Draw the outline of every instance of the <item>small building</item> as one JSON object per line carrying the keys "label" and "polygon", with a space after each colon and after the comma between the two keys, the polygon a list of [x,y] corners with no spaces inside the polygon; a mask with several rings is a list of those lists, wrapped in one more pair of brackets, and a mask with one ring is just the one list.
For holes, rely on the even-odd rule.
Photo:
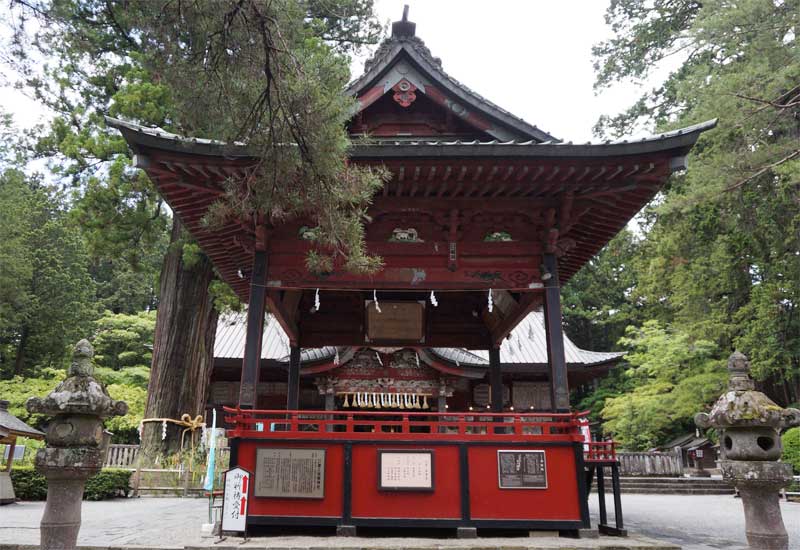
{"label": "small building", "polygon": [[0,444],[8,445],[6,464],[0,471],[0,505],[14,502],[15,498],[10,472],[14,461],[16,443],[18,437],[25,437],[33,439],[40,440],[44,438],[44,433],[28,425],[10,413],[8,409],[9,401],[5,400],[0,400]]}
{"label": "small building", "polygon": [[[236,403],[225,409],[232,463],[253,475],[245,525],[335,526],[344,534],[363,526],[576,530],[590,525],[585,466],[613,447],[584,441],[585,412],[570,410],[570,386],[613,363],[616,357],[571,349],[562,332],[560,288],[657,194],[673,172],[686,169],[686,155],[714,120],[651,137],[591,144],[565,142],[504,110],[448,75],[404,15],[346,91],[358,104],[346,128],[355,139],[348,157],[353,166],[384,170],[389,175],[367,210],[365,248],[383,259],[383,268],[374,274],[351,273],[338,262],[325,274],[309,271],[305,258],[320,245],[307,237],[314,218],[272,220],[266,212],[230,218],[212,226],[202,222],[210,207],[233,185],[243,186],[261,161],[246,144],[226,144],[108,118],[134,151],[136,166],[142,168],[220,274],[247,306],[247,325],[227,359],[221,342],[211,401]],[[527,52],[515,52],[524,71]]]}
{"label": "small building", "polygon": [[719,446],[712,441],[705,437],[699,436],[694,433],[688,433],[677,437],[664,444],[659,450],[667,452],[675,452],[676,447],[680,449],[682,462],[684,468],[690,470],[690,473],[695,473],[699,471],[716,469],[719,451]]}

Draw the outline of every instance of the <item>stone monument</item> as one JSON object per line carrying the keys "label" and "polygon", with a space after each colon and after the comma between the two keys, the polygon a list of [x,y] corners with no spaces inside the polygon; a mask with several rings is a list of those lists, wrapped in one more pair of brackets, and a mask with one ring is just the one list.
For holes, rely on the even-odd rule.
{"label": "stone monument", "polygon": [[780,429],[800,425],[800,409],[782,409],[761,392],[755,390],[754,382],[749,375],[750,366],[747,357],[735,351],[728,360],[729,379],[728,392],[722,395],[714,405],[710,413],[698,413],[695,417],[695,423],[702,428],[714,428],[719,432],[721,455],[720,466],[725,480],[736,486],[742,498],[745,515],[746,536],[750,547],[754,549],[775,550],[788,550],[788,536],[782,519],[778,492],[792,481],[792,469],[790,464],[778,462],[782,452]]}
{"label": "stone monument", "polygon": [[75,346],[72,363],[68,370],[68,377],[44,398],[31,397],[25,404],[28,411],[52,416],[46,431],[46,447],[38,451],[35,460],[36,469],[46,477],[48,483],[47,500],[41,523],[41,550],[70,550],[75,548],[81,521],[81,504],[86,480],[102,468],[105,439],[103,425],[103,418],[125,415],[128,409],[126,402],[112,400],[103,385],[94,378],[92,365],[93,349],[88,340],[81,340]]}

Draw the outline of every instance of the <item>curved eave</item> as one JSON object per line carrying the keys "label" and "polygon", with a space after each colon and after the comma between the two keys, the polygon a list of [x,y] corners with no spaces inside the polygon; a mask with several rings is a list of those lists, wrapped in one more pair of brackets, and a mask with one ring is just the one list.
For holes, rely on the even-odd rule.
{"label": "curved eave", "polygon": [[[701,133],[715,127],[718,119],[714,119],[684,128],[636,140],[623,140],[607,143],[574,144],[570,143],[504,142],[493,142],[395,141],[385,141],[367,144],[357,143],[352,146],[350,157],[353,161],[379,161],[383,159],[418,158],[434,159],[483,158],[588,159],[673,152],[672,159],[686,154],[696,142]],[[218,157],[226,159],[255,161],[257,157],[245,145],[229,145],[218,141],[183,137],[156,129],[148,128],[106,116],[107,125],[120,131],[135,153],[143,153],[147,148],[186,154]],[[685,168],[682,158],[672,164],[673,170]]]}

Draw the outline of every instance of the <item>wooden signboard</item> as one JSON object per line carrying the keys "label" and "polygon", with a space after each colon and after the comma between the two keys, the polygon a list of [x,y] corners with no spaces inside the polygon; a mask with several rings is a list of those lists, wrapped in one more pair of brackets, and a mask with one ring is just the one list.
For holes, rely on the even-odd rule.
{"label": "wooden signboard", "polygon": [[498,484],[500,489],[547,489],[547,474],[544,450],[498,450]]}
{"label": "wooden signboard", "polygon": [[244,532],[246,529],[246,520],[249,501],[249,491],[252,478],[252,474],[248,471],[239,467],[235,467],[225,472],[222,510],[221,531],[226,532]]}
{"label": "wooden signboard", "polygon": [[418,451],[404,450],[378,450],[378,477],[380,490],[405,491],[433,491],[433,451],[429,450]]}
{"label": "wooden signboard", "polygon": [[368,300],[366,304],[366,319],[367,331],[366,340],[370,342],[403,342],[424,343],[424,318],[425,306],[424,302],[379,302],[377,308],[374,301]]}
{"label": "wooden signboard", "polygon": [[324,498],[325,475],[325,449],[291,448],[258,448],[256,454],[256,471],[254,491],[254,496],[261,497],[303,498],[318,499]]}

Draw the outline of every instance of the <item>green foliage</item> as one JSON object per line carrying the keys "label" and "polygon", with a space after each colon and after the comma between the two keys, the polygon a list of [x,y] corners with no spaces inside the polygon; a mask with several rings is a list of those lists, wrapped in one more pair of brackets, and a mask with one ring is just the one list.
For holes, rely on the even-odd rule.
{"label": "green foliage", "polygon": [[101,471],[87,480],[84,493],[84,499],[96,501],[101,500],[105,500],[118,497],[127,497],[130,490],[130,479],[133,472],[129,470],[108,468]]}
{"label": "green foliage", "polygon": [[727,374],[723,362],[715,358],[718,349],[708,341],[694,340],[685,333],[663,327],[657,321],[647,321],[639,328],[630,327],[620,343],[630,350],[626,357],[628,364],[624,373],[629,391],[607,398],[601,413],[605,421],[604,428],[627,450],[641,450],[650,448],[672,437],[693,429],[693,415],[710,406],[726,387]]}
{"label": "green foliage", "polygon": [[138,430],[139,425],[144,417],[147,395],[146,387],[136,385],[116,384],[112,383],[107,386],[107,390],[113,399],[125,401],[129,407],[129,412],[124,416],[118,416],[110,418],[105,421],[105,428],[113,433],[112,442],[131,444],[139,443]]}
{"label": "green foliage", "polygon": [[661,85],[648,92],[627,111],[615,117],[601,119],[596,130],[604,135],[619,135],[645,125],[665,130],[720,116],[718,128],[703,135],[691,154],[688,173],[673,177],[661,199],[643,213],[644,238],[632,267],[637,281],[630,298],[642,317],[681,327],[681,332],[716,343],[720,360],[735,347],[751,358],[754,377],[763,382],[765,390],[782,406],[800,399],[800,222],[800,147],[800,128],[797,123],[800,106],[800,41],[797,37],[800,1],[749,0],[741,2],[673,0],[612,0],[606,16],[615,36],[595,48],[598,89],[624,81],[646,79],[668,59],[675,68]]}
{"label": "green foliage", "polygon": [[639,315],[635,304],[630,301],[630,296],[636,286],[636,277],[633,266],[638,250],[639,244],[631,231],[626,229],[621,232],[595,257],[590,260],[562,289],[562,301],[564,329],[575,343],[585,349],[600,351],[611,351],[622,336],[626,327],[636,321]]}
{"label": "green foliage", "polygon": [[[94,360],[97,365],[115,370],[134,368],[139,368],[138,377],[143,374],[142,369],[149,369],[152,358],[152,347],[156,318],[156,312],[142,312],[135,314],[116,314],[106,311],[101,318],[95,321],[95,334],[93,340],[95,352]],[[144,376],[145,387],[148,376]]]}
{"label": "green foliage", "polygon": [[[84,499],[97,501],[110,499],[118,497],[127,497],[130,490],[130,479],[133,472],[128,470],[116,469],[104,469],[87,479],[84,492]],[[47,495],[47,482],[44,476],[31,467],[18,467],[12,469],[11,474],[12,481],[17,498],[30,501],[39,500],[45,500]]]}
{"label": "green foliage", "polygon": [[32,501],[41,500],[45,500],[47,495],[47,482],[44,476],[36,471],[34,468],[30,467],[14,467],[11,471],[11,478],[15,494],[18,499]]}
{"label": "green foliage", "polygon": [[800,427],[794,427],[786,431],[781,437],[783,448],[782,461],[791,464],[795,475],[800,475]]}
{"label": "green foliage", "polygon": [[83,241],[71,227],[59,196],[39,182],[25,177],[21,172],[9,170],[0,175],[0,257],[0,377],[30,373],[39,365],[61,365],[69,345],[87,333],[95,312],[92,299],[94,288],[87,269],[88,261]]}
{"label": "green foliage", "polygon": [[41,428],[42,415],[29,413],[25,408],[25,402],[30,396],[43,397],[53,390],[66,376],[65,370],[45,369],[40,378],[16,376],[10,379],[0,380],[0,398],[4,399],[9,401],[9,412],[33,427]]}

